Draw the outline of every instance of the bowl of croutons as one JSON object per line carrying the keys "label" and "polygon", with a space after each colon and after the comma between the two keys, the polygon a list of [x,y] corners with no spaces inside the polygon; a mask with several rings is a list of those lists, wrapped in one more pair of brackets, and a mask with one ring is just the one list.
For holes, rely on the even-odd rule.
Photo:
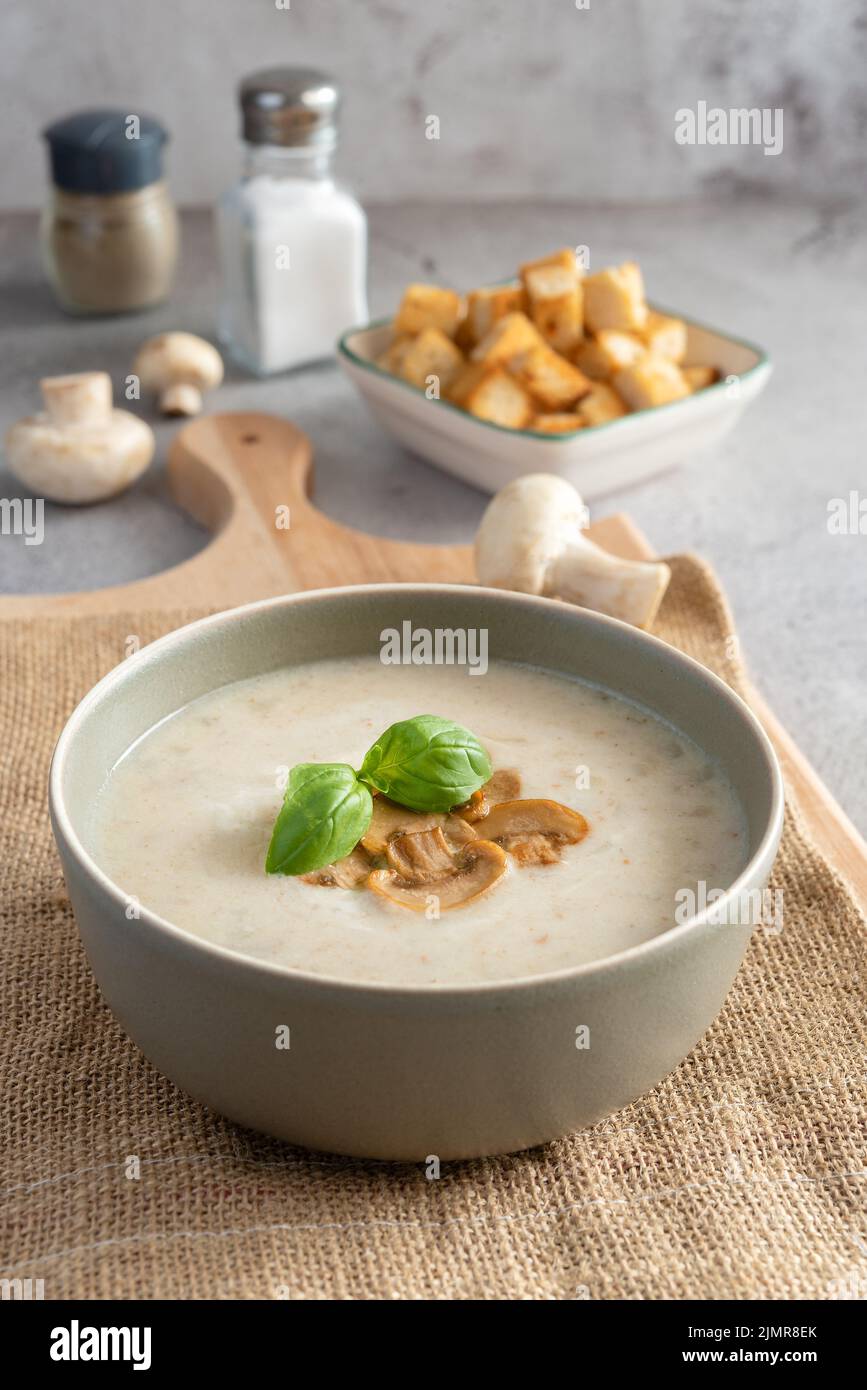
{"label": "bowl of croutons", "polygon": [[449,472],[491,493],[525,473],[544,470],[568,478],[587,499],[629,485],[686,460],[724,436],[768,380],[772,366],[761,348],[647,303],[641,270],[633,261],[585,274],[573,249],[566,248],[520,266],[518,279],[462,293],[430,284],[409,284],[394,318],[349,330],[338,343],[338,358],[379,422],[406,448]]}

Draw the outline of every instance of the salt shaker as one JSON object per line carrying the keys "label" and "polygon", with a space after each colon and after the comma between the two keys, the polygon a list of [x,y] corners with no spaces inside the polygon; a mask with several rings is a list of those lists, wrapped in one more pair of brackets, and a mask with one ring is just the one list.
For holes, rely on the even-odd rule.
{"label": "salt shaker", "polygon": [[330,356],[340,333],[366,320],[366,217],[357,200],[333,180],[332,166],[337,144],[338,87],[325,75],[311,69],[286,67],[257,72],[243,81],[240,88],[244,147],[242,180],[222,197],[217,210],[221,282],[218,334],[235,361],[258,375],[269,375]]}

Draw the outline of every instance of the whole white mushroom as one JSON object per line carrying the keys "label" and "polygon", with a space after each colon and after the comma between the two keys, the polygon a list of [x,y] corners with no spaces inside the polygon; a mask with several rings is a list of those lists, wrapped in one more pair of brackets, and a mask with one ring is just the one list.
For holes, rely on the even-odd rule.
{"label": "whole white mushroom", "polygon": [[171,331],[149,339],[140,348],[133,365],[133,372],[138,376],[143,389],[157,392],[159,408],[166,415],[191,416],[202,412],[204,392],[221,384],[224,372],[223,361],[217,349],[204,339],[186,332]]}
{"label": "whole white mushroom", "polygon": [[580,496],[573,486],[556,475],[530,474],[513,481],[495,495],[484,514],[474,543],[477,578],[482,585],[560,599],[594,610],[646,629],[652,623],[671,578],[670,568],[662,561],[644,562],[625,560],[600,548],[583,533],[588,514]]}
{"label": "whole white mushroom", "polygon": [[112,407],[112,384],[106,372],[85,372],[40,380],[45,411],[15,422],[6,435],[5,450],[10,470],[33,494],[51,501],[70,504],[86,504],[106,499],[124,490],[150,465],[156,442],[149,426],[133,414]]}

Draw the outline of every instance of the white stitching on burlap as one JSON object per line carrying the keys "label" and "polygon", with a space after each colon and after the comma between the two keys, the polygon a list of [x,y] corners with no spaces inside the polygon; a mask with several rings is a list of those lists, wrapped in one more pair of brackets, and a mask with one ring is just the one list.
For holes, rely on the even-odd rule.
{"label": "white stitching on burlap", "polygon": [[95,1242],[25,1260],[11,1269],[0,1271],[0,1277],[8,1277],[32,1266],[40,1268],[49,1262],[111,1247],[150,1242],[156,1243],[180,1239],[223,1239],[278,1231],[295,1232],[318,1230],[392,1229],[400,1230],[447,1228],[451,1226],[516,1224],[569,1214],[587,1207],[630,1207],[662,1200],[683,1193],[748,1185],[763,1187],[814,1185],[867,1178],[867,1169],[810,1177],[801,1175],[770,1179],[747,1177],[688,1184],[628,1198],[592,1197],[551,1210],[543,1208],[532,1212],[512,1215],[485,1215],[426,1221],[418,1219],[406,1221],[368,1220],[345,1222],[303,1222],[292,1224],[283,1223],[221,1230],[183,1231],[163,1233],[142,1233]]}

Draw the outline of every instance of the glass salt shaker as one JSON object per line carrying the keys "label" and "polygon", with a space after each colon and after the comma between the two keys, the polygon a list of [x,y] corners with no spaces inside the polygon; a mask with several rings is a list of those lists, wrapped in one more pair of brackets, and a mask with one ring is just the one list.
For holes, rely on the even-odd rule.
{"label": "glass salt shaker", "polygon": [[245,160],[241,180],[221,198],[217,211],[221,282],[218,336],[238,363],[259,376],[275,373],[331,356],[337,339],[350,326],[366,322],[366,217],[357,200],[333,180],[332,166],[337,144],[338,87],[318,70],[286,67],[259,71],[241,82],[240,93]]}

